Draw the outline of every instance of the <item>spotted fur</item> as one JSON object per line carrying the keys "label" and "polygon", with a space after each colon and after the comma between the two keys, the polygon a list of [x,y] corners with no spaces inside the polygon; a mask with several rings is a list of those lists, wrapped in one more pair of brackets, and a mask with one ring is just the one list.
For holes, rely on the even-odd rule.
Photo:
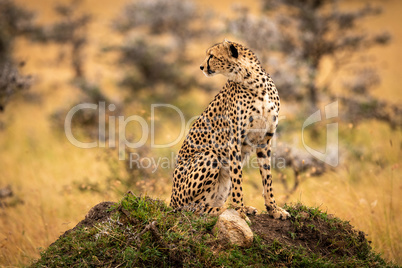
{"label": "spotted fur", "polygon": [[290,214],[275,204],[272,188],[271,161],[271,140],[277,127],[280,102],[277,90],[271,78],[261,66],[259,61],[253,52],[240,44],[226,40],[209,48],[206,52],[206,57],[200,68],[207,77],[219,74],[226,76],[228,80],[224,87],[215,97],[191,128],[179,152],[177,163],[174,172],[173,188],[171,199],[171,206],[175,208],[184,207],[190,207],[201,213],[220,214],[224,209],[224,205],[229,196],[238,210],[247,213],[257,213],[254,208],[244,206],[243,199],[242,183],[243,179],[242,168],[247,158],[252,152],[256,151],[262,181],[265,204],[268,213],[275,218],[286,219]]}

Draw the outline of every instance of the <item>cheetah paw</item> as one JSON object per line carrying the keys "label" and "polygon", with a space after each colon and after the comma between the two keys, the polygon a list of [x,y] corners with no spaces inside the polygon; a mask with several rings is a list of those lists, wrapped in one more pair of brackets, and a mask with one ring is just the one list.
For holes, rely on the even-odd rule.
{"label": "cheetah paw", "polygon": [[244,211],[246,214],[247,215],[256,215],[258,212],[259,211],[255,208],[251,206],[244,206]]}
{"label": "cheetah paw", "polygon": [[273,217],[275,219],[279,219],[284,220],[290,218],[291,216],[287,211],[279,207],[278,207],[268,210],[269,215]]}

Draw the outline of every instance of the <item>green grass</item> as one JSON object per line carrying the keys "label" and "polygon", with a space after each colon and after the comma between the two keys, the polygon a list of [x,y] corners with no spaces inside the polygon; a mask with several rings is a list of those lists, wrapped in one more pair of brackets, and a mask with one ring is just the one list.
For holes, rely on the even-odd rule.
{"label": "green grass", "polygon": [[[174,212],[163,201],[153,199],[147,196],[139,197],[128,193],[123,199],[112,208],[112,216],[104,222],[99,222],[92,227],[86,227],[74,230],[63,236],[41,253],[41,258],[33,263],[31,267],[92,267],[96,266],[109,267],[239,267],[247,266],[260,267],[378,267],[392,267],[392,264],[387,263],[377,254],[372,251],[367,241],[352,230],[349,224],[331,216],[317,208],[310,208],[300,204],[285,207],[292,214],[292,225],[297,228],[295,235],[303,231],[303,227],[318,231],[329,230],[331,226],[335,226],[338,237],[333,237],[333,245],[346,240],[342,245],[345,254],[340,254],[334,250],[322,255],[318,250],[313,252],[302,246],[293,246],[275,241],[269,243],[260,236],[255,234],[252,246],[248,248],[243,248],[226,244],[218,239],[212,232],[213,227],[217,221],[217,217],[207,216],[198,216],[189,212]],[[148,228],[154,223],[154,228]],[[326,245],[329,249],[332,245]]]}

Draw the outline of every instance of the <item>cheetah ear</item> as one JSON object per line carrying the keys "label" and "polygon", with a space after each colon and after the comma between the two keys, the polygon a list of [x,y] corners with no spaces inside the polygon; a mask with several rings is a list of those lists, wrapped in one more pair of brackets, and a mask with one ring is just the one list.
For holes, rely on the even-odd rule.
{"label": "cheetah ear", "polygon": [[238,51],[236,47],[232,44],[230,46],[230,50],[231,54],[234,58],[238,58]]}
{"label": "cheetah ear", "polygon": [[238,52],[237,48],[233,45],[233,43],[229,41],[226,38],[223,42],[224,46],[229,50],[231,56],[235,58],[238,58]]}

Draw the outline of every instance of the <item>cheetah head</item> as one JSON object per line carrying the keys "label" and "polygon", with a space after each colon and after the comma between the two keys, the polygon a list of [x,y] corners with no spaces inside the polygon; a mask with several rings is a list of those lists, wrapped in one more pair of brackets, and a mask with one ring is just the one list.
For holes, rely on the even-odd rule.
{"label": "cheetah head", "polygon": [[217,74],[221,74],[233,80],[237,80],[236,77],[240,74],[242,70],[240,66],[244,65],[240,61],[240,54],[243,50],[243,47],[239,44],[225,40],[221,43],[219,43],[209,48],[206,52],[206,57],[200,68],[207,77],[210,77]]}

